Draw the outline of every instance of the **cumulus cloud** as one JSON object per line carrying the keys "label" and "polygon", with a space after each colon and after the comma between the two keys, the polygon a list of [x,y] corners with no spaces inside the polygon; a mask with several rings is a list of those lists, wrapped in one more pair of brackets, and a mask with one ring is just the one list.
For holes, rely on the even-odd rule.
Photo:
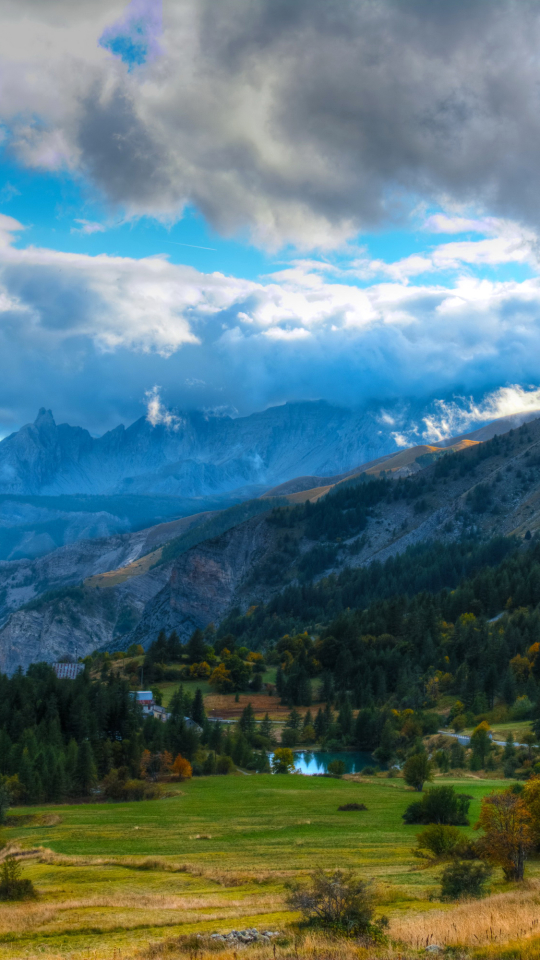
{"label": "cumulus cloud", "polygon": [[310,248],[336,245],[366,225],[403,218],[418,199],[448,198],[458,205],[473,202],[492,214],[538,225],[540,217],[540,115],[536,98],[540,79],[540,6],[527,0],[453,0],[378,0],[259,0],[181,0],[164,0],[162,21],[159,0],[134,0],[130,5],[104,0],[85,4],[71,0],[4,0],[0,48],[3,64],[0,116],[9,130],[11,149],[26,165],[49,169],[66,168],[86,176],[109,200],[133,215],[148,214],[170,219],[180,216],[185,203],[194,203],[217,228],[225,233],[247,228],[256,242],[272,246],[290,242]]}

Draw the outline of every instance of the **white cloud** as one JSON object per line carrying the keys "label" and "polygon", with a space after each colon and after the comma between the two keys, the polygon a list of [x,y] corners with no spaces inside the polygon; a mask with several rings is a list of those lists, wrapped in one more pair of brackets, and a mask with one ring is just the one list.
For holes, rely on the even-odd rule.
{"label": "white cloud", "polygon": [[460,233],[475,232],[485,234],[497,232],[496,227],[498,221],[494,218],[487,217],[479,219],[456,216],[450,216],[445,213],[438,213],[429,217],[423,224],[423,229],[430,232],[435,233],[455,234]]}
{"label": "white cloud", "polygon": [[96,222],[89,221],[85,219],[75,219],[75,222],[81,225],[80,228],[73,228],[71,232],[78,232],[87,235],[89,235],[100,232],[104,232],[106,228],[103,224]]}
{"label": "white cloud", "polygon": [[540,389],[536,387],[525,387],[516,384],[499,388],[486,396],[478,404],[472,397],[455,399],[451,401],[435,400],[436,412],[423,418],[425,429],[422,433],[423,439],[429,441],[439,441],[464,432],[476,425],[512,415],[540,411]]}
{"label": "white cloud", "polygon": [[145,398],[147,410],[147,414],[146,418],[152,426],[163,425],[176,431],[186,422],[183,419],[172,413],[165,407],[161,399],[159,386],[155,385],[152,389],[145,392]]}

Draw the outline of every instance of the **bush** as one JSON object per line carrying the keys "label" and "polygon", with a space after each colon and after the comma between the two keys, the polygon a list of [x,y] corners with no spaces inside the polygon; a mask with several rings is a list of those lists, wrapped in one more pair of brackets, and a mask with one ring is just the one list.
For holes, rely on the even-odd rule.
{"label": "bush", "polygon": [[362,811],[368,809],[365,804],[361,803],[357,803],[353,802],[354,803],[349,803],[339,806],[338,809],[340,811]]}
{"label": "bush", "polygon": [[217,758],[216,771],[218,775],[226,775],[233,772],[235,768],[234,762],[230,756],[222,755]]}
{"label": "bush", "polygon": [[327,876],[320,867],[311,874],[309,887],[296,884],[290,886],[287,901],[292,909],[300,911],[306,924],[320,927],[349,936],[366,936],[373,940],[382,939],[382,927],[388,925],[385,917],[375,924],[372,920],[374,911],[373,896],[367,883],[355,877],[351,871],[336,870]]}
{"label": "bush", "polygon": [[469,821],[467,816],[471,797],[465,794],[456,794],[452,786],[441,786],[427,789],[422,798],[410,804],[403,815],[405,823],[428,824],[468,825]]}
{"label": "bush", "polygon": [[451,857],[461,840],[461,834],[457,827],[444,824],[431,824],[417,835],[417,850],[414,851],[416,856],[426,858],[427,854],[423,851],[427,851],[436,859],[443,859]]}
{"label": "bush", "polygon": [[161,796],[161,789],[158,784],[152,783],[139,779],[126,779],[121,776],[121,771],[113,767],[104,779],[103,784],[103,792],[109,800],[118,801],[138,801],[142,800],[155,799]]}
{"label": "bush", "polygon": [[370,776],[374,776],[376,771],[374,767],[370,766],[367,766],[362,769],[361,774],[363,775]]}
{"label": "bush", "polygon": [[328,765],[328,772],[333,775],[340,777],[345,773],[346,766],[344,761],[338,759],[331,761]]}
{"label": "bush", "polygon": [[7,901],[18,901],[31,899],[35,899],[37,895],[31,880],[26,878],[21,878],[21,867],[18,861],[13,857],[7,857],[0,869],[0,900]]}
{"label": "bush", "polygon": [[441,876],[441,900],[456,900],[464,898],[481,898],[485,893],[486,885],[492,874],[492,869],[483,863],[461,862],[457,861],[446,867]]}
{"label": "bush", "polygon": [[421,791],[425,781],[433,779],[433,766],[425,752],[414,754],[407,758],[403,768],[404,777],[407,784],[416,790]]}

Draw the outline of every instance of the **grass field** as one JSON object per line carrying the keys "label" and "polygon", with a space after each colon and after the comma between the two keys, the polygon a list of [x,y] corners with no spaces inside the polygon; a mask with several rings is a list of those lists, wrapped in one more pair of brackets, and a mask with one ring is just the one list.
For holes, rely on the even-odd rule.
{"label": "grass field", "polygon": [[[400,779],[352,781],[292,776],[253,775],[195,779],[172,788],[170,796],[161,800],[127,804],[82,804],[15,810],[3,838],[31,850],[46,849],[29,858],[24,872],[33,879],[40,896],[34,904],[0,905],[0,957],[67,957],[96,960],[131,957],[148,945],[180,934],[248,927],[282,929],[292,918],[283,905],[284,881],[316,866],[353,868],[366,878],[373,878],[380,888],[381,908],[397,925],[414,913],[421,924],[438,905],[428,899],[436,891],[439,869],[423,868],[411,853],[418,827],[405,826],[400,817],[413,795]],[[466,780],[466,791],[472,795],[471,822],[476,820],[481,796],[502,782]],[[364,802],[368,809],[362,812],[339,812],[337,806],[352,800]],[[527,870],[532,878],[540,871],[533,862]]]}
{"label": "grass field", "polygon": [[[527,721],[509,721],[489,724],[495,740],[505,742],[508,736],[511,731],[515,741],[519,742],[521,736],[526,733],[530,732],[532,728],[532,722]],[[474,728],[468,728],[462,732],[470,736]]]}

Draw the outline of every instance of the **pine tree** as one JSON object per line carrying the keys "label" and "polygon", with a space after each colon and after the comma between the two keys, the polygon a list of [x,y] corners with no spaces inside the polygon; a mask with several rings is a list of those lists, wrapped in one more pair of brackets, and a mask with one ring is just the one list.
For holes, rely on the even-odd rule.
{"label": "pine tree", "polygon": [[348,699],[345,699],[342,704],[338,717],[338,724],[344,739],[348,738],[352,731],[353,719],[352,710]]}
{"label": "pine tree", "polygon": [[218,720],[210,723],[210,728],[208,742],[210,747],[216,754],[220,754],[222,752],[223,732],[223,724]]}
{"label": "pine tree", "polygon": [[167,658],[172,662],[177,662],[181,660],[183,652],[183,647],[177,633],[174,629],[169,636],[167,644]]}
{"label": "pine tree", "polygon": [[286,726],[296,731],[300,729],[302,718],[300,713],[293,707],[287,718]]}
{"label": "pine tree", "polygon": [[197,688],[193,702],[191,712],[191,717],[195,723],[202,727],[206,718],[206,714],[204,708],[203,697],[200,688]]}
{"label": "pine tree", "polygon": [[298,674],[297,681],[297,697],[296,702],[301,705],[306,706],[310,706],[312,703],[312,697],[311,682],[308,674],[305,668],[301,667]]}
{"label": "pine tree", "polygon": [[196,629],[191,636],[188,642],[187,649],[188,658],[190,663],[199,663],[205,660],[206,652],[206,646],[203,634],[200,629]]}
{"label": "pine tree", "polygon": [[324,738],[327,731],[325,722],[325,718],[321,707],[319,709],[315,719],[314,726],[315,731],[317,740],[319,741]]}
{"label": "pine tree", "polygon": [[82,796],[87,796],[97,781],[97,772],[91,745],[88,740],[84,740],[79,746],[76,770],[74,779],[76,785]]}
{"label": "pine tree", "polygon": [[332,702],[334,697],[334,689],[333,685],[332,674],[326,671],[323,676],[323,680],[319,694],[319,700],[325,703]]}
{"label": "pine tree", "polygon": [[271,721],[268,713],[266,713],[264,718],[261,722],[259,726],[259,732],[262,737],[271,742],[272,742],[273,738],[273,725]]}
{"label": "pine tree", "polygon": [[245,737],[250,741],[256,729],[255,717],[251,702],[249,702],[243,710],[238,722],[238,725]]}

